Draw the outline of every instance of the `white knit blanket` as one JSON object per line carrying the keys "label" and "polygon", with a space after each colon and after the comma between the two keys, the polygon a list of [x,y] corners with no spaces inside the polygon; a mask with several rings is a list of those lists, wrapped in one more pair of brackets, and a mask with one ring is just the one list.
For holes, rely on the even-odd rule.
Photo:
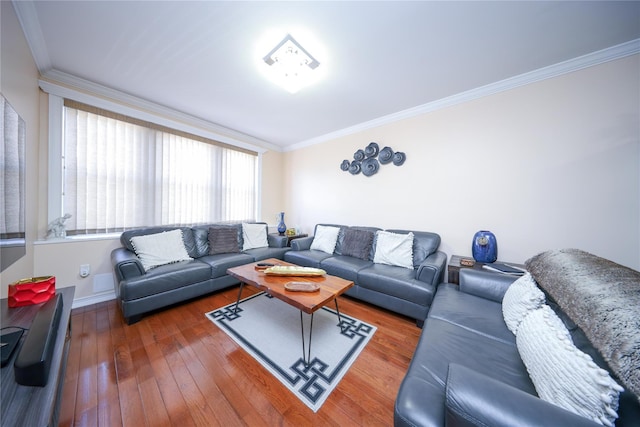
{"label": "white knit blanket", "polygon": [[565,249],[545,252],[535,256],[526,261],[526,267],[541,288],[545,290],[571,319],[579,326],[593,345],[601,354],[611,369],[628,389],[640,398],[640,272],[631,269],[577,249]]}

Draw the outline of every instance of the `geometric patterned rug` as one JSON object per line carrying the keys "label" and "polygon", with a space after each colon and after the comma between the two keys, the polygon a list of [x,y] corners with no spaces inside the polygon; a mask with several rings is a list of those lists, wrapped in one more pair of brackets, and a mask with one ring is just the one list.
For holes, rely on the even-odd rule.
{"label": "geometric patterned rug", "polygon": [[[317,412],[376,331],[376,327],[344,314],[340,313],[342,324],[339,328],[336,310],[324,307],[314,313],[309,364],[304,363],[300,313],[298,309],[263,292],[241,300],[236,313],[234,303],[207,313],[208,318],[257,360],[313,411]],[[304,326],[305,350],[310,351],[307,346],[309,334],[310,315],[303,313],[302,317]]]}

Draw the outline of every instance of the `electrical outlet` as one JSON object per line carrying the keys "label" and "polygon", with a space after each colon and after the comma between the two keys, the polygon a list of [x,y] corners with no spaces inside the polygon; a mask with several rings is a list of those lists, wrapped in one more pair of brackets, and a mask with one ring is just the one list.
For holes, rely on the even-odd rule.
{"label": "electrical outlet", "polygon": [[90,265],[88,264],[82,264],[84,265],[80,265],[80,272],[79,270],[80,277],[85,278],[89,276],[90,274]]}

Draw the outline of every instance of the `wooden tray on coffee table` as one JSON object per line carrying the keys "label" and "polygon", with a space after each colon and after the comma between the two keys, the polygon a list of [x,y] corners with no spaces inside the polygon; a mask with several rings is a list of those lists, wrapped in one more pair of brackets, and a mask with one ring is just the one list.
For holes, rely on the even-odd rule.
{"label": "wooden tray on coffee table", "polygon": [[285,290],[295,292],[314,292],[319,291],[320,288],[318,284],[309,282],[291,281],[293,282],[287,282],[284,286]]}

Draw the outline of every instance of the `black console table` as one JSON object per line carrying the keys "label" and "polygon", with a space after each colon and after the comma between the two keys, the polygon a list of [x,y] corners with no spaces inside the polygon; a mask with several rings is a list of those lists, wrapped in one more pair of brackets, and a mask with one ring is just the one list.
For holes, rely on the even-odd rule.
{"label": "black console table", "polygon": [[[16,383],[14,375],[14,361],[19,350],[19,345],[7,365],[1,369],[1,380],[0,384],[2,425],[7,427],[12,426],[56,426],[58,422],[61,392],[63,386],[70,341],[70,315],[74,297],[75,287],[57,289],[56,293],[63,295],[63,308],[52,358],[48,381],[46,387],[24,386]],[[2,327],[16,326],[28,329],[41,304],[8,309],[8,299],[0,299],[0,318]],[[25,341],[28,331],[23,334],[20,344]]]}

